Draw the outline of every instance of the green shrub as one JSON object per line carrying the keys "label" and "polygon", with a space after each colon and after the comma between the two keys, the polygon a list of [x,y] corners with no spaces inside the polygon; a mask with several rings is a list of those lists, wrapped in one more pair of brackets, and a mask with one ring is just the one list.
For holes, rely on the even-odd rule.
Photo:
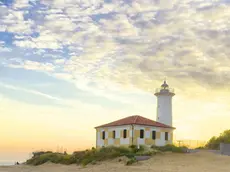
{"label": "green shrub", "polygon": [[[67,165],[72,164],[74,164],[76,161],[74,157],[75,156],[69,155],[65,154],[67,155],[61,157],[59,163]],[[58,163],[57,161],[56,163]]]}
{"label": "green shrub", "polygon": [[85,166],[94,161],[95,160],[91,157],[90,157],[83,159],[81,163],[81,165]]}
{"label": "green shrub", "polygon": [[138,152],[137,151],[136,155],[141,156],[151,156],[156,154],[157,153],[153,150],[150,151]]}
{"label": "green shrub", "polygon": [[64,164],[66,164],[66,165],[75,163],[77,161],[74,158],[74,156],[66,154],[56,153],[43,153],[45,154],[41,154],[37,155],[26,161],[26,164],[36,165],[40,165],[45,163],[48,162]]}
{"label": "green shrub", "polygon": [[26,164],[33,165],[40,165],[49,162],[63,164],[69,165],[67,164],[76,164],[86,166],[84,165],[90,164],[88,163],[94,164],[99,161],[102,161],[116,158],[117,157],[125,156],[132,160],[129,161],[134,161],[136,155],[153,155],[155,150],[150,150],[143,146],[141,146],[138,150],[136,146],[128,147],[130,148],[124,147],[119,147],[109,146],[111,147],[106,147],[99,149],[92,148],[91,150],[80,151],[76,151],[72,154],[71,155],[66,153],[64,154],[60,153],[46,152],[34,152],[32,158],[26,161]]}
{"label": "green shrub", "polygon": [[134,157],[130,158],[126,163],[126,165],[132,165],[132,164],[137,162],[136,158]]}
{"label": "green shrub", "polygon": [[149,148],[148,147],[144,145],[140,145],[138,149],[138,146],[134,145],[133,145],[129,147],[131,150],[131,152],[136,153],[142,153],[150,151],[149,150]]}
{"label": "green shrub", "polygon": [[34,152],[32,153],[33,157],[39,156],[43,154],[52,153],[54,152],[48,151],[44,152],[46,151],[36,151],[38,152]]}
{"label": "green shrub", "polygon": [[215,137],[215,136],[211,138],[210,139],[205,146],[205,148],[217,150],[219,149],[220,143],[230,143],[230,130],[225,130],[225,131],[221,133],[218,137]]}
{"label": "green shrub", "polygon": [[178,153],[185,153],[186,152],[188,148],[184,146],[183,147],[179,147],[174,145],[167,144],[169,145],[161,146],[157,146],[153,145],[151,148],[158,151],[165,152],[169,152],[167,151]]}
{"label": "green shrub", "polygon": [[129,146],[129,147],[133,153],[139,152],[138,151],[138,147],[136,145],[133,145]]}
{"label": "green shrub", "polygon": [[207,149],[205,147],[201,146],[199,147],[194,148],[196,149]]}
{"label": "green shrub", "polygon": [[128,158],[134,158],[136,154],[132,152],[128,153],[127,153],[122,156],[126,156]]}

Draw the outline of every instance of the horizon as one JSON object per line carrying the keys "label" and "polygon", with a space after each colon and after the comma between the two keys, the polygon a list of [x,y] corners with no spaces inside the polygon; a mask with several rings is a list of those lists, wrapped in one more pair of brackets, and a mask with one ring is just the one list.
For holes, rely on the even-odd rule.
{"label": "horizon", "polygon": [[229,35],[230,25],[228,21],[230,14],[230,3],[223,0],[217,0],[212,2],[205,0],[173,0],[169,2],[165,0],[157,1],[147,0],[143,1],[135,0],[96,0],[80,1],[68,0],[64,1],[54,0],[47,1],[25,0],[2,0],[0,4],[0,111],[1,117],[0,124],[1,128],[0,135],[0,162],[17,161],[24,159],[32,152],[36,150],[54,150],[61,146],[69,151],[76,149],[84,149],[95,147],[96,137],[94,127],[129,116],[139,115],[156,121],[156,99],[154,95],[155,89],[161,86],[165,78],[170,87],[175,89],[175,95],[172,100],[174,134],[175,140],[198,140],[207,141],[213,136],[217,136],[229,127],[230,93],[229,88],[230,84],[229,80],[230,64]]}

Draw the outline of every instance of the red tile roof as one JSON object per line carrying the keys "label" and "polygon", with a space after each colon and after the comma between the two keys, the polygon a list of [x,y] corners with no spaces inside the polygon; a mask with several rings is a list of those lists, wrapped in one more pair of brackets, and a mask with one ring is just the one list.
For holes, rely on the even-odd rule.
{"label": "red tile roof", "polygon": [[174,127],[169,126],[162,123],[157,122],[141,116],[135,115],[137,116],[130,116],[113,122],[99,126],[98,126],[94,128],[107,127],[116,126],[129,125],[133,124],[140,125],[144,125],[158,127],[166,128],[170,128],[175,129]]}

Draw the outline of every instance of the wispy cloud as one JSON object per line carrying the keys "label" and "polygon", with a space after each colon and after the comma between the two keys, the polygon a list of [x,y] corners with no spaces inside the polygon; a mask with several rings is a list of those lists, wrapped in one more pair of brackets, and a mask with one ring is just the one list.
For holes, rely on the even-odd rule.
{"label": "wispy cloud", "polygon": [[[153,97],[154,89],[160,85],[162,80],[166,77],[171,85],[176,88],[175,109],[175,118],[184,121],[191,119],[182,118],[185,113],[190,116],[194,116],[191,120],[197,120],[199,116],[192,109],[197,106],[202,114],[208,110],[206,104],[214,107],[212,101],[218,105],[212,111],[219,114],[222,110],[227,113],[229,96],[228,88],[229,82],[230,62],[229,55],[230,5],[228,1],[220,0],[173,0],[169,1],[163,0],[137,0],[133,1],[125,0],[118,1],[114,0],[82,1],[70,0],[64,1],[59,0],[39,1],[15,1],[7,5],[0,5],[0,62],[2,66],[1,78],[6,79],[10,72],[6,67],[18,74],[12,79],[25,81],[27,79],[20,77],[19,68],[27,71],[22,74],[28,77],[31,71],[44,73],[72,84],[67,86],[58,82],[56,86],[52,85],[47,93],[41,89],[28,88],[3,82],[8,89],[22,91],[56,101],[66,98],[68,103],[74,105],[76,99],[93,103],[101,101],[108,106],[112,103],[124,108],[133,104],[137,104],[141,107],[134,110],[145,113],[144,107],[149,107]],[[46,80],[41,80],[35,73],[31,73],[30,80],[38,84],[38,82],[47,84]],[[191,103],[181,105],[180,102],[186,101]],[[207,119],[209,115],[203,115],[202,119]],[[55,93],[59,85],[59,94]],[[189,111],[180,107],[189,107]],[[51,80],[43,75],[42,77]]]}
{"label": "wispy cloud", "polygon": [[[226,73],[229,72],[228,43],[229,45],[228,36],[229,24],[227,21],[230,15],[229,10],[229,4],[225,1],[192,1],[186,0],[165,2],[167,1],[113,1],[109,2],[97,1],[77,2],[79,1],[67,1],[63,3],[57,0],[51,1],[42,1],[30,4],[26,1],[22,3],[15,2],[10,8],[2,6],[1,24],[7,28],[6,31],[15,34],[14,38],[12,43],[17,46],[29,49],[38,49],[42,54],[46,54],[48,49],[54,49],[64,50],[67,54],[60,59],[52,61],[53,65],[61,65],[62,69],[59,73],[64,71],[74,75],[76,74],[91,78],[109,79],[122,84],[134,85],[139,88],[143,89],[147,89],[145,85],[156,84],[155,81],[161,79],[166,76],[172,80],[178,79],[183,82],[189,80],[206,86],[219,87],[223,86],[229,78]],[[55,67],[47,64],[44,58],[44,62],[31,62],[27,61],[22,65],[26,68],[54,71]],[[68,59],[64,60],[66,55]],[[64,63],[60,63],[62,59]]]}
{"label": "wispy cloud", "polygon": [[3,87],[15,90],[26,92],[37,95],[42,96],[46,98],[54,100],[60,101],[63,100],[57,97],[52,96],[38,91],[26,89],[19,87],[11,85],[4,84],[0,82],[0,86],[4,86]]}

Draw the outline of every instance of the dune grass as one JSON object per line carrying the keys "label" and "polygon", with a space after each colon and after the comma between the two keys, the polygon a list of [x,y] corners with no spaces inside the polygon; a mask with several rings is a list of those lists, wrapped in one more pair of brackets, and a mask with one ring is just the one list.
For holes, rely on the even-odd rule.
{"label": "dune grass", "polygon": [[133,163],[137,162],[135,156],[146,156],[146,155],[150,156],[154,155],[159,152],[169,151],[176,152],[184,152],[184,148],[183,147],[179,147],[172,145],[167,145],[163,147],[159,147],[153,146],[150,148],[144,146],[140,146],[140,148],[137,148],[137,146],[123,147],[113,147],[115,146],[106,147],[99,149],[92,148],[91,150],[79,151],[73,152],[72,154],[62,153],[56,153],[48,151],[49,152],[34,152],[32,158],[26,161],[26,164],[31,165],[39,165],[43,164],[47,162],[62,164],[68,165],[70,164],[74,164],[86,166],[88,164],[95,164],[100,161],[103,161],[113,159],[119,157],[125,156],[129,159],[126,164],[126,165],[130,165]]}
{"label": "dune grass", "polygon": [[162,152],[169,152],[180,153],[184,153],[189,149],[187,147],[183,146],[181,147],[173,145],[168,145],[160,147],[156,146],[153,145],[151,148]]}

